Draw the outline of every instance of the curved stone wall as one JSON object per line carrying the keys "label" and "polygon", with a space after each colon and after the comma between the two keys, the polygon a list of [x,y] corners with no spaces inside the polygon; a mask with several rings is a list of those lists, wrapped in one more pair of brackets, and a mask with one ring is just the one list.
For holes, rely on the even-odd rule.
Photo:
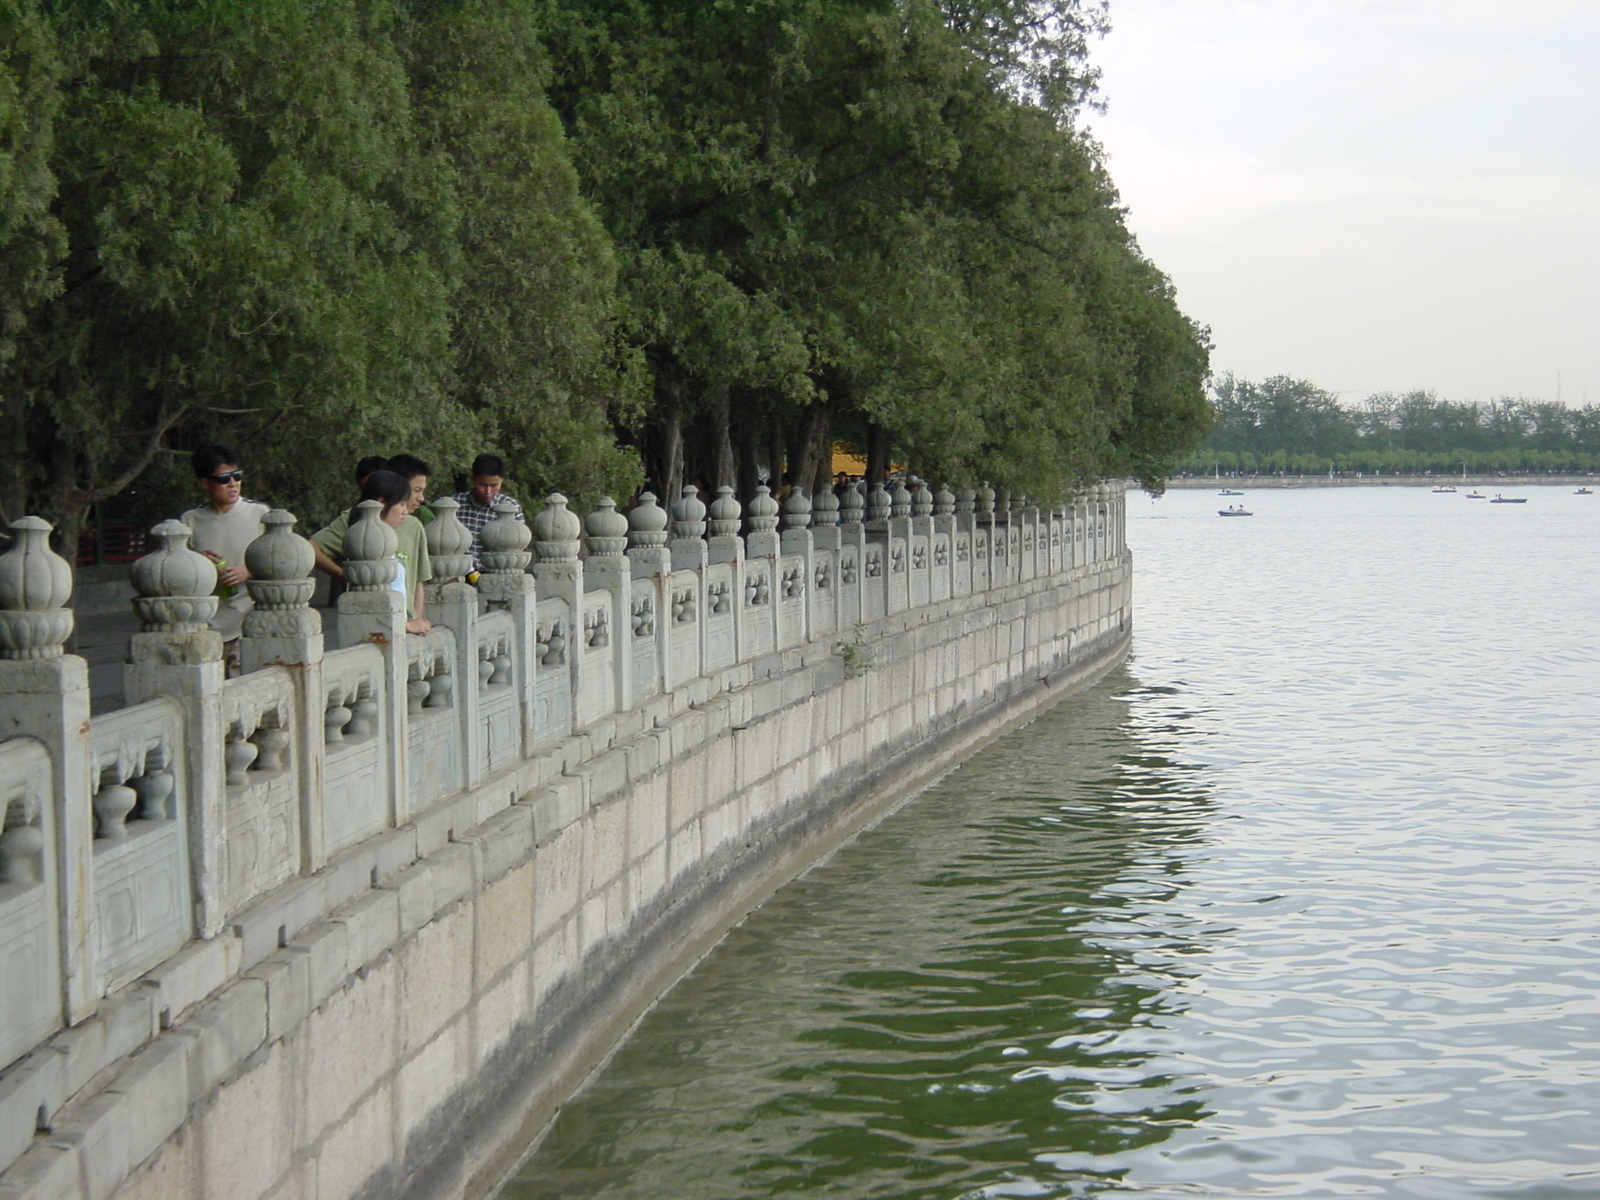
{"label": "curved stone wall", "polygon": [[[441,591],[439,636],[386,643],[373,629],[396,616],[385,592],[346,596],[338,652],[281,614],[246,640],[246,676],[224,682],[203,632],[153,629],[132,649],[130,709],[82,723],[88,746],[71,739],[77,697],[72,660],[0,662],[0,726],[41,798],[72,769],[99,783],[88,862],[160,899],[129,847],[192,878],[194,940],[152,919],[119,943],[106,924],[119,912],[94,873],[72,885],[67,853],[43,853],[34,892],[0,884],[0,939],[27,895],[65,897],[55,930],[65,975],[76,946],[93,975],[55,981],[66,1026],[0,1075],[0,1197],[284,1199],[481,1196],[646,1006],[771,889],[997,733],[1098,677],[1125,653],[1130,625],[1130,563],[1120,541],[1120,493],[1089,514],[1047,514],[981,530],[969,517],[890,519],[849,547],[797,539],[719,564],[686,540],[689,559],[607,573],[606,554],[509,568],[477,596]],[[770,618],[753,602],[735,621],[771,620],[770,632],[730,626],[727,654],[713,645],[719,583],[754,600],[753,576],[771,588]],[[881,610],[834,595],[825,614],[784,582],[842,581],[848,559],[862,588],[882,578]],[[38,838],[83,845],[88,817],[46,802]],[[956,574],[961,549],[994,571],[981,586]],[[583,643],[549,663],[562,617]],[[693,646],[674,664],[672,639],[694,626]],[[642,595],[665,627],[640,618]],[[607,624],[632,639],[594,637]],[[874,546],[882,575],[865,570]]]}

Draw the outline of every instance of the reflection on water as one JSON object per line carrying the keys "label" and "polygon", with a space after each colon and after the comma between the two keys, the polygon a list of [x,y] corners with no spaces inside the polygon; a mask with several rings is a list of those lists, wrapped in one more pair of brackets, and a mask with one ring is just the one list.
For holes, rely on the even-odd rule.
{"label": "reflection on water", "polygon": [[1600,510],[1545,489],[1519,509],[1483,510],[1417,490],[1264,494],[1252,522],[1217,522],[1209,495],[1179,494],[1135,511],[1129,537],[1141,558],[1135,657],[1128,669],[995,745],[767,903],[662,1001],[504,1191],[505,1198],[979,1197],[1208,1196],[1600,1197],[1600,1055],[1597,749],[1593,732]]}

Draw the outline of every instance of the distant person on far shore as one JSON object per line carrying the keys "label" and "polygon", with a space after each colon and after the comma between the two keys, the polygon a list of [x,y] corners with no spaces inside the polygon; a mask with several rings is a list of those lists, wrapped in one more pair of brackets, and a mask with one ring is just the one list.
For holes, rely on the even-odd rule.
{"label": "distant person on far shore", "polygon": [[502,490],[506,466],[499,456],[486,453],[476,456],[471,466],[468,488],[451,496],[459,506],[457,516],[472,535],[470,553],[476,561],[481,549],[480,532],[490,522],[509,508],[517,521],[526,521],[520,503]]}
{"label": "distant person on far shore", "polygon": [[253,605],[244,583],[250,577],[244,561],[246,547],[264,532],[262,520],[270,510],[266,504],[242,498],[243,473],[238,452],[228,445],[210,444],[198,448],[191,457],[191,466],[207,500],[205,505],[185,511],[179,519],[192,530],[191,546],[217,566],[218,610],[209,625],[223,637],[227,674],[239,674],[238,645],[244,615]]}

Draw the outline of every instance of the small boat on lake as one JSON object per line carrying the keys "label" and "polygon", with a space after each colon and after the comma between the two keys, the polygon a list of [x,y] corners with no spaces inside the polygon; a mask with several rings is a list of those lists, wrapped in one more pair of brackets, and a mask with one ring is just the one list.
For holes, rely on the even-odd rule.
{"label": "small boat on lake", "polygon": [[1527,502],[1526,498],[1508,498],[1504,497],[1500,494],[1496,494],[1490,501],[1490,503],[1497,504],[1522,504]]}
{"label": "small boat on lake", "polygon": [[1444,485],[1432,489],[1434,494],[1455,494],[1457,491],[1457,487],[1450,485]]}
{"label": "small boat on lake", "polygon": [[1225,517],[1246,517],[1251,516],[1254,514],[1240,506],[1231,506],[1222,510],[1218,510],[1218,515]]}
{"label": "small boat on lake", "polygon": [[1464,497],[1468,499],[1486,499],[1485,495],[1473,491]]}
{"label": "small boat on lake", "polygon": [[1576,490],[1574,494],[1579,495],[1590,495],[1594,494],[1590,489],[1582,487]]}
{"label": "small boat on lake", "polygon": [[1243,492],[1236,490],[1224,489],[1217,494],[1220,496],[1228,497],[1237,496],[1242,496]]}

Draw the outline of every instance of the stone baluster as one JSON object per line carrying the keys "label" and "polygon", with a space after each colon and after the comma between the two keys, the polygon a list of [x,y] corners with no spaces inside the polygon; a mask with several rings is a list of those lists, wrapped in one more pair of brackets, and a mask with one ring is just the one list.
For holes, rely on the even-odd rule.
{"label": "stone baluster", "polygon": [[972,532],[973,586],[975,591],[988,590],[996,581],[992,551],[994,541],[999,534],[995,527],[995,492],[985,480],[975,491],[972,514]]}
{"label": "stone baluster", "polygon": [[740,562],[744,555],[744,544],[739,535],[743,516],[742,507],[730,485],[722,485],[708,509],[709,549],[709,561],[714,564]]}
{"label": "stone baluster", "polygon": [[531,521],[537,558],[532,568],[541,597],[558,598],[566,603],[568,614],[563,653],[568,673],[569,711],[576,711],[584,667],[585,638],[581,635],[583,578],[578,549],[583,526],[577,515],[570,511],[566,497],[559,493],[550,493],[541,510]]}
{"label": "stone baluster", "polygon": [[865,499],[865,519],[868,530],[883,532],[887,527],[886,523],[892,515],[892,497],[881,481],[869,487]]}
{"label": "stone baluster", "polygon": [[217,609],[215,565],[188,545],[192,531],[179,521],[164,521],[150,531],[158,549],[131,564],[130,577],[137,594],[132,603],[142,627],[130,640],[129,657],[124,669],[124,697],[129,706],[161,696],[177,699],[186,715],[191,869],[194,875],[200,936],[211,937],[223,928],[228,890],[225,803],[226,771],[222,700],[225,670],[221,637],[207,625]]}
{"label": "stone baluster", "polygon": [[708,549],[705,539],[707,528],[707,507],[699,498],[697,489],[691,484],[685,484],[681,490],[680,497],[671,507],[673,537],[671,544],[673,571],[703,569],[708,559]]}
{"label": "stone baluster", "polygon": [[749,531],[746,537],[746,557],[766,556],[775,558],[780,550],[780,540],[777,530],[779,514],[779,503],[771,496],[769,488],[764,484],[758,486],[755,494],[747,508],[747,519]]}
{"label": "stone baluster", "polygon": [[836,550],[840,543],[839,528],[841,520],[841,498],[829,487],[824,487],[812,500],[812,520],[811,524],[813,544],[818,550]]}
{"label": "stone baluster", "polygon": [[628,515],[628,547],[626,553],[636,579],[669,573],[671,569],[671,554],[667,547],[669,514],[660,507],[654,494],[648,491],[640,494],[638,502]]}
{"label": "stone baluster", "polygon": [[863,619],[862,595],[865,554],[864,498],[862,485],[853,483],[845,486],[839,494],[839,519],[837,547],[840,567],[837,576],[840,585],[836,619],[839,629],[851,628]]}
{"label": "stone baluster", "polygon": [[244,617],[240,647],[242,671],[249,672],[274,664],[289,670],[297,695],[292,728],[263,735],[268,745],[285,738],[299,796],[302,870],[313,872],[326,863],[321,781],[326,738],[327,696],[322,667],[325,649],[321,618],[311,608],[314,556],[310,542],[292,532],[297,521],[289,512],[275,508],[263,518],[264,532],[245,549],[245,564],[251,576],[244,584],[254,604]]}
{"label": "stone baluster", "polygon": [[474,571],[475,565],[471,552],[472,534],[458,517],[459,504],[453,498],[442,497],[430,503],[436,518],[426,526],[425,536],[428,547],[432,579],[425,587],[427,608],[431,615],[437,599],[442,599],[440,589],[449,583],[462,582]]}
{"label": "stone baluster", "polygon": [[1036,551],[1037,513],[1026,493],[1018,490],[1013,496],[1012,505],[1013,579],[1024,581],[1033,579],[1037,573]]}
{"label": "stone baluster", "polygon": [[839,495],[840,527],[861,526],[865,518],[865,501],[860,484],[850,484]]}
{"label": "stone baluster", "polygon": [[[644,491],[628,516],[628,548],[626,553],[631,569],[635,605],[641,608],[637,630],[648,630],[656,645],[651,668],[659,687],[665,671],[666,619],[670,606],[671,551],[667,548],[669,515],[658,503],[654,493]],[[710,554],[717,555],[720,546],[725,552],[725,535],[719,533],[716,510],[714,502]],[[634,685],[641,690],[648,686],[636,663]],[[647,599],[649,612],[645,615],[642,605]],[[630,627],[635,627],[630,613]]]}
{"label": "stone baluster", "polygon": [[911,493],[903,481],[895,479],[887,485],[891,506],[888,528],[884,573],[888,591],[886,613],[903,611],[910,606],[910,580],[913,561],[911,503]]}
{"label": "stone baluster", "polygon": [[379,775],[374,784],[387,799],[389,821],[397,827],[410,821],[411,793],[409,782],[409,658],[407,642],[405,599],[392,587],[400,567],[394,556],[398,546],[396,531],[381,520],[381,505],[373,499],[356,505],[356,517],[345,534],[343,567],[348,588],[338,599],[338,625],[340,646],[372,643],[383,652],[382,690],[374,699],[379,708],[376,734],[379,751]]}
{"label": "stone baluster", "polygon": [[[86,661],[62,650],[73,629],[74,613],[66,607],[72,591],[72,567],[49,548],[50,524],[30,515],[11,523],[13,544],[0,558],[0,737],[29,736],[39,739],[51,754],[54,803],[49,813],[38,813],[38,833],[5,831],[3,865],[8,881],[22,882],[17,876],[33,867],[56,892],[43,902],[60,908],[62,994],[59,999],[66,1023],[76,1023],[93,1014],[98,1002],[91,923],[94,906],[91,877],[93,816],[89,801],[97,782],[90,729],[90,700]],[[18,981],[14,985],[53,987],[53,981]]]}
{"label": "stone baluster", "polygon": [[811,544],[812,507],[805,488],[795,484],[783,504],[783,533],[779,543],[784,553],[810,552]]}
{"label": "stone baluster", "polygon": [[887,488],[890,498],[892,519],[909,519],[912,514],[912,505],[911,492],[904,481],[895,479],[888,484]]}
{"label": "stone baluster", "polygon": [[932,568],[936,575],[931,589],[935,598],[946,598],[956,595],[957,549],[954,512],[955,496],[947,484],[940,484],[936,488],[929,484],[930,522],[934,547]]}
{"label": "stone baluster", "polygon": [[[614,703],[617,711],[624,711],[633,703],[632,669],[633,658],[630,634],[633,628],[633,610],[632,565],[626,556],[630,526],[628,518],[617,510],[613,498],[605,495],[584,521],[588,554],[584,564],[585,590],[607,590],[611,595],[610,628],[618,632],[614,654]],[[641,591],[653,590],[645,583]]]}
{"label": "stone baluster", "polygon": [[992,524],[995,520],[996,493],[985,480],[975,492],[973,512],[979,524]]}
{"label": "stone baluster", "polygon": [[[770,626],[773,646],[777,645],[777,592],[782,538],[778,530],[781,507],[766,485],[758,485],[755,494],[746,508],[746,570],[741,579],[741,586],[748,595],[756,595],[764,585],[772,602],[738,606],[741,625],[739,651],[743,656],[746,644],[759,644],[753,639],[767,636],[761,625]],[[752,560],[764,560],[758,571]]]}
{"label": "stone baluster", "polygon": [[445,496],[431,503],[436,517],[425,528],[432,578],[424,587],[426,614],[434,625],[444,627],[454,636],[456,679],[435,676],[433,684],[439,691],[430,691],[430,706],[444,707],[443,698],[448,694],[467,751],[462,767],[465,786],[474,787],[480,782],[488,760],[487,729],[480,718],[481,690],[475,686],[479,651],[477,627],[481,595],[479,589],[466,581],[475,568],[471,533],[459,519],[457,502]]}
{"label": "stone baluster", "polygon": [[477,588],[487,606],[510,613],[515,634],[511,650],[511,682],[517,691],[521,711],[520,732],[525,755],[532,753],[540,735],[535,728],[535,693],[537,662],[539,652],[536,583],[528,568],[533,556],[527,548],[534,535],[529,525],[516,517],[519,510],[506,505],[479,533],[479,574]]}
{"label": "stone baluster", "polygon": [[785,616],[782,605],[774,605],[780,623],[778,645],[782,645],[791,640],[805,641],[809,639],[814,622],[812,610],[819,598],[814,584],[815,562],[812,524],[812,504],[803,485],[794,484],[783,503],[783,530],[780,536],[780,553],[787,556],[799,556],[802,560],[797,573],[793,567],[785,568],[780,562],[778,577],[780,589],[786,597],[793,598],[797,595],[804,601],[800,629],[791,630],[784,627],[781,622],[793,620],[792,616]]}

